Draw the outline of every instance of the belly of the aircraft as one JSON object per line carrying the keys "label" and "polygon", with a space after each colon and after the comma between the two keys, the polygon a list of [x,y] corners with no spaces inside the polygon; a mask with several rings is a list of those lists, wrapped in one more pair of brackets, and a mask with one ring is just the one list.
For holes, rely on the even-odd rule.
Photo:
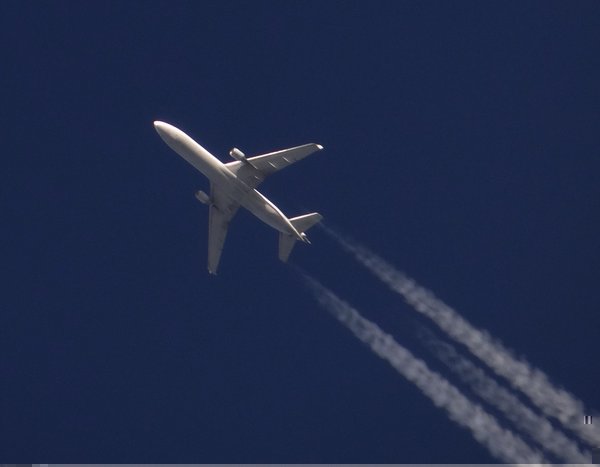
{"label": "belly of the aircraft", "polygon": [[268,225],[281,232],[289,233],[290,229],[285,219],[285,216],[270,202],[255,190],[248,193],[242,205],[257,217]]}

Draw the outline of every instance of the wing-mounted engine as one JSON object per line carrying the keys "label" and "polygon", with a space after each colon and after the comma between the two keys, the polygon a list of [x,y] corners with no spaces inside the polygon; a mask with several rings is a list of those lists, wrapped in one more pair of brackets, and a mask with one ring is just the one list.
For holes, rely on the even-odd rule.
{"label": "wing-mounted engine", "polygon": [[231,157],[237,160],[242,162],[246,162],[247,160],[245,154],[240,150],[239,149],[235,147],[231,149],[229,153]]}
{"label": "wing-mounted engine", "polygon": [[212,201],[210,197],[203,191],[197,191],[195,194],[195,198],[200,202],[206,205],[211,205]]}
{"label": "wing-mounted engine", "polygon": [[256,167],[248,160],[243,152],[237,148],[232,148],[229,153],[231,157],[240,162],[249,166],[254,167]]}

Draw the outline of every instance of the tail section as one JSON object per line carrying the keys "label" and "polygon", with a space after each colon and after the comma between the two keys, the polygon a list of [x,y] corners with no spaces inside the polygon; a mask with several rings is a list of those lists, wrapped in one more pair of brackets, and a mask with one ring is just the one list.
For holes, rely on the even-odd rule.
{"label": "tail section", "polygon": [[[290,221],[294,227],[301,235],[304,242],[309,243],[308,239],[304,233],[320,221],[323,217],[318,213],[311,213],[290,219]],[[280,233],[279,238],[279,259],[286,263],[298,238],[292,235]]]}
{"label": "tail section", "polygon": [[305,232],[316,224],[321,220],[322,220],[323,216],[318,213],[312,213],[304,215],[289,219],[294,227],[300,234]]}
{"label": "tail section", "polygon": [[297,240],[294,236],[279,232],[279,259],[283,262],[287,262],[290,254]]}

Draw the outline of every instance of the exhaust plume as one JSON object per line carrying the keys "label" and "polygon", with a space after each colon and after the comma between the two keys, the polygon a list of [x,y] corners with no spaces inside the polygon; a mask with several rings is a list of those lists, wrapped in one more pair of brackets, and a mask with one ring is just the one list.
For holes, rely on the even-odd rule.
{"label": "exhaust plume", "polygon": [[435,297],[432,292],[420,286],[412,279],[366,248],[343,237],[328,227],[322,226],[323,230],[335,240],[359,262],[391,289],[402,296],[409,305],[430,319],[451,338],[467,347],[471,353],[487,365],[498,375],[506,379],[514,388],[519,390],[547,416],[555,418],[566,428],[576,434],[591,447],[600,446],[600,433],[589,425],[583,425],[584,416],[591,412],[585,410],[582,402],[566,391],[553,385],[542,371],[533,367],[525,359],[515,357],[503,344],[491,337],[488,333],[473,326],[454,310]]}
{"label": "exhaust plume", "polygon": [[393,337],[385,332],[375,324],[361,316],[359,312],[311,277],[304,274],[306,282],[319,304],[347,327],[357,338],[369,346],[373,352],[391,364],[396,371],[412,383],[438,407],[445,410],[450,419],[470,431],[474,438],[496,458],[509,463],[545,463],[543,455],[525,443],[518,435],[501,427],[497,421],[479,405],[466,398],[460,391],[440,375],[429,369],[425,363],[395,341]]}
{"label": "exhaust plume", "polygon": [[464,357],[451,345],[440,340],[430,330],[421,330],[419,336],[428,349],[465,383],[469,385],[478,396],[502,412],[517,428],[526,433],[548,452],[569,463],[579,463],[583,464],[589,462],[590,454],[581,452],[577,444],[551,425],[548,419],[537,414],[525,405],[511,392],[503,387],[481,369]]}

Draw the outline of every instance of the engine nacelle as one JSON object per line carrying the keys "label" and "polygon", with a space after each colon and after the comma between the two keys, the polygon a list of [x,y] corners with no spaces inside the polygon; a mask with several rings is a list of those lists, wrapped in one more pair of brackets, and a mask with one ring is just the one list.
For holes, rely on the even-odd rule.
{"label": "engine nacelle", "polygon": [[205,192],[201,191],[197,191],[195,194],[196,199],[202,203],[208,205],[212,204],[211,203],[211,199],[210,198]]}
{"label": "engine nacelle", "polygon": [[245,161],[246,159],[246,157],[243,152],[236,148],[232,148],[229,153],[231,157],[239,161]]}

